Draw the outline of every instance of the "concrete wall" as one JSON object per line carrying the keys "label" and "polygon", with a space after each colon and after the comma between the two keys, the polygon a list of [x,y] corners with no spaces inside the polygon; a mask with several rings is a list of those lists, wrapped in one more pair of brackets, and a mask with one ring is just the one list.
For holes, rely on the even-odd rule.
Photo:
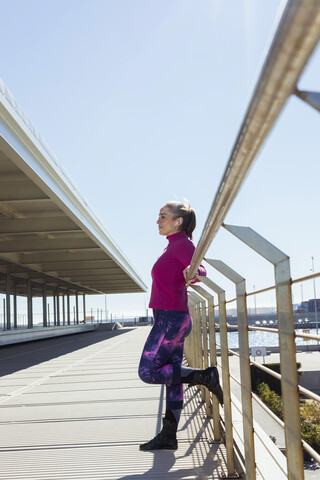
{"label": "concrete wall", "polygon": [[24,342],[37,340],[54,337],[67,335],[80,333],[89,331],[93,331],[97,329],[97,324],[82,324],[80,325],[75,325],[55,327],[40,327],[38,328],[13,330],[5,331],[0,334],[0,346]]}
{"label": "concrete wall", "polygon": [[299,385],[319,395],[320,395],[320,370],[316,370],[312,371],[303,371],[303,375],[299,377]]}

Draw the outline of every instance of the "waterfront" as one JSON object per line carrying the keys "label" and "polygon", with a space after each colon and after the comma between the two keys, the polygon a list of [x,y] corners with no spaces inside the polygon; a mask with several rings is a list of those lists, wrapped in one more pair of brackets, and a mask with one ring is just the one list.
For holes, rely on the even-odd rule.
{"label": "waterfront", "polygon": [[[258,331],[249,331],[249,347],[259,347],[263,346],[270,347],[274,347],[279,346],[279,339],[277,333],[273,333]],[[228,344],[229,348],[239,348],[238,336],[238,332],[232,331],[234,332],[228,332]],[[302,345],[306,346],[311,345],[316,345],[318,341],[314,340],[310,340],[306,341],[302,338],[296,337],[296,345]],[[216,336],[216,340],[217,344],[220,344],[220,335],[217,331]],[[310,334],[317,334],[316,329],[310,329]],[[295,333],[304,333],[302,329],[297,329]]]}

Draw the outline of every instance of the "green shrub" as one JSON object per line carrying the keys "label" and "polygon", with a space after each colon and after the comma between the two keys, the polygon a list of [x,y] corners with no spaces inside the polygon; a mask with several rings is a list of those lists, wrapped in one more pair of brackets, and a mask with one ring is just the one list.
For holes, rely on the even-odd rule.
{"label": "green shrub", "polygon": [[303,440],[309,444],[316,452],[320,454],[320,433],[317,428],[316,426],[309,422],[304,420],[302,420],[301,425],[302,436]]}
{"label": "green shrub", "polygon": [[[252,391],[258,391],[258,385],[262,383],[266,383],[270,388],[274,392],[281,396],[281,384],[280,380],[279,380],[268,373],[260,369],[254,365],[251,365],[251,375]],[[280,363],[270,363],[268,364],[262,364],[266,367],[276,372],[276,373],[280,373]],[[301,363],[297,361],[297,374],[300,375],[303,373],[298,371],[301,367]]]}
{"label": "green shrub", "polygon": [[320,432],[320,404],[315,401],[307,401],[309,402],[305,402],[301,405],[300,403],[301,418],[304,420],[311,421],[313,425],[317,425],[317,427]]}
{"label": "green shrub", "polygon": [[257,388],[258,394],[264,403],[269,407],[271,411],[277,415],[280,419],[283,419],[283,408],[282,399],[278,394],[271,390],[269,386],[265,383],[261,383]]}
{"label": "green shrub", "polygon": [[[316,424],[320,422],[317,415],[318,409],[317,405],[314,406],[310,405],[312,409],[312,415],[314,415],[317,420],[315,425],[306,420],[306,417],[308,409],[305,408],[303,403],[303,407],[301,417],[301,429],[302,439],[312,447],[316,452],[320,454],[320,432],[318,429]],[[265,383],[261,383],[257,389],[258,394],[262,400],[270,409],[274,413],[281,419],[283,420],[283,405],[282,398],[278,394],[271,390],[269,386]],[[309,417],[313,422],[313,416]]]}

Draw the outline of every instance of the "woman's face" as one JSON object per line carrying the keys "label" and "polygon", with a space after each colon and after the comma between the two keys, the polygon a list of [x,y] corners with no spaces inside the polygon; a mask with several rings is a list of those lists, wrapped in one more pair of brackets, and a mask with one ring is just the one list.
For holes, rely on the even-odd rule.
{"label": "woman's face", "polygon": [[179,231],[182,223],[182,217],[177,218],[173,219],[173,214],[169,208],[164,206],[165,207],[162,207],[159,213],[159,217],[157,221],[158,226],[160,235],[168,236]]}

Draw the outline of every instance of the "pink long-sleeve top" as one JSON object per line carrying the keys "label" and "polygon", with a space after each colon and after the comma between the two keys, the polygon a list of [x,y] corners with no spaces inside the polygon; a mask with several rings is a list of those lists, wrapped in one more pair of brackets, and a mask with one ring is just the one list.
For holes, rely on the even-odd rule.
{"label": "pink long-sleeve top", "polygon": [[[185,231],[181,231],[174,234],[167,236],[168,244],[161,256],[157,260],[153,267],[151,272],[152,280],[152,286],[149,308],[159,309],[181,311],[188,311],[187,291],[184,278],[183,271],[186,267],[190,265],[195,248],[194,244],[189,239]],[[206,276],[206,270],[201,264],[196,274]]]}

